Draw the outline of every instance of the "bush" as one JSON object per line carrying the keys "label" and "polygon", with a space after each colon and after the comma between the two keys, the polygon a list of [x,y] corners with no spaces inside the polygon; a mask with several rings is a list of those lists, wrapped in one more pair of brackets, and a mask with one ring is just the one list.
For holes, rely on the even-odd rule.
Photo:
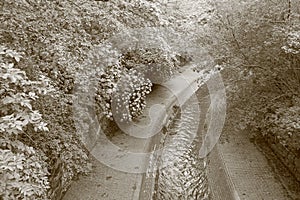
{"label": "bush", "polygon": [[72,180],[80,174],[87,174],[91,169],[91,163],[89,162],[88,153],[82,142],[80,132],[75,127],[72,113],[73,111],[73,99],[71,95],[65,95],[61,94],[52,97],[46,96],[41,98],[35,102],[34,106],[42,111],[44,121],[48,123],[49,133],[46,134],[42,132],[31,137],[35,143],[29,140],[26,142],[34,146],[34,143],[39,144],[35,146],[45,153],[50,158],[46,161],[49,163],[49,171],[52,173],[55,169],[53,164],[59,159],[62,164],[62,175],[61,179],[62,191],[66,191]]}
{"label": "bush", "polygon": [[[270,108],[280,100],[284,100],[288,104],[289,102],[296,106],[300,95],[299,87],[300,75],[300,71],[298,67],[300,62],[300,54],[298,54],[299,42],[298,32],[300,27],[297,22],[299,22],[299,3],[296,1],[266,1],[260,2],[242,1],[238,0],[234,1],[212,2],[215,9],[206,29],[207,43],[211,53],[217,63],[224,66],[223,74],[226,82],[229,100],[229,105],[235,116],[238,115],[242,120],[240,124],[242,128],[250,125],[254,127],[260,124],[263,115],[262,113]],[[235,120],[231,123],[237,124]]]}
{"label": "bush", "polygon": [[[133,69],[128,69],[118,64],[108,67],[104,70],[99,73],[97,92],[96,99],[97,104],[100,108],[106,117],[113,120],[113,111],[112,107],[116,106],[117,110],[114,114],[121,115],[123,120],[131,120],[136,117],[140,115],[146,105],[145,99],[146,95],[150,93],[152,84],[149,79],[144,79],[144,75]],[[113,100],[115,100],[116,105],[113,104]]]}
{"label": "bush", "polygon": [[146,77],[150,79],[152,83],[159,84],[164,82],[170,79],[179,68],[180,64],[183,64],[179,62],[180,57],[184,59],[183,55],[182,57],[178,54],[174,53],[170,53],[166,51],[165,52],[161,49],[137,49],[132,51],[124,53],[121,59],[121,64],[128,69],[135,69],[146,76]]}
{"label": "bush", "polygon": [[294,152],[297,152],[300,148],[299,144],[300,136],[300,123],[299,119],[300,113],[300,107],[298,106],[294,106],[287,108],[282,106],[278,107],[275,111],[271,113],[267,113],[259,128],[264,135],[269,134],[275,135],[275,137],[279,140],[281,144],[289,149]]}
{"label": "bush", "polygon": [[[62,98],[61,94],[52,95],[53,87],[49,84],[50,80],[43,76],[39,78],[41,80],[32,81],[28,79],[25,72],[12,66],[18,66],[21,58],[21,54],[1,46],[1,62],[0,74],[1,94],[0,113],[1,151],[3,158],[3,163],[1,163],[1,173],[5,179],[9,178],[6,185],[2,185],[1,190],[5,190],[5,194],[4,198],[8,199],[13,196],[15,197],[19,196],[23,199],[47,199],[48,191],[52,183],[48,178],[49,172],[53,173],[54,170],[53,161],[60,159],[63,164],[62,188],[65,190],[74,176],[80,173],[87,173],[90,169],[90,164],[85,150],[81,144],[79,136],[76,135],[76,131],[72,117],[72,99],[65,96]],[[57,115],[57,110],[61,111]],[[15,162],[13,158],[18,158]],[[8,175],[13,172],[13,176]]]}
{"label": "bush", "polygon": [[[59,1],[19,1],[5,0],[0,2],[0,6],[3,11],[0,15],[0,45],[0,60],[1,64],[0,79],[0,93],[1,99],[0,110],[0,140],[9,143],[34,149],[31,155],[22,150],[15,150],[5,145],[1,145],[1,153],[9,158],[1,167],[7,165],[13,155],[22,160],[38,163],[42,166],[47,165],[49,173],[48,182],[40,183],[46,187],[40,193],[36,192],[36,188],[32,188],[29,198],[46,198],[46,189],[53,186],[53,177],[56,170],[54,164],[59,159],[62,163],[62,190],[66,189],[72,179],[80,173],[87,173],[90,168],[86,150],[82,143],[82,130],[76,129],[72,114],[75,98],[72,94],[76,84],[86,87],[85,83],[91,80],[99,82],[97,101],[101,113],[111,118],[111,107],[106,105],[111,103],[111,96],[107,95],[116,92],[128,107],[124,116],[124,120],[129,120],[139,115],[145,106],[145,95],[151,91],[151,82],[144,75],[149,62],[164,68],[163,78],[169,78],[179,64],[176,60],[177,54],[166,53],[165,49],[146,50],[140,49],[134,52],[138,58],[134,58],[125,52],[122,59],[116,52],[103,48],[104,55],[92,55],[101,53],[96,50],[106,40],[119,32],[125,32],[130,28],[155,27],[162,27],[169,24],[169,19],[161,8],[161,4],[145,0],[121,0],[104,2],[96,1],[71,0]],[[47,172],[32,165],[32,170],[41,178],[32,180],[31,184],[38,180],[43,179]],[[108,59],[107,65],[103,66],[104,70],[95,75],[96,71],[89,70],[96,70],[103,57]],[[15,187],[10,187],[5,195],[25,195],[17,193]],[[52,193],[55,188],[49,188],[48,197],[53,197]],[[135,62],[134,67],[128,64],[131,59]],[[123,85],[125,77],[130,81]],[[1,170],[1,175],[8,172]],[[20,176],[25,176],[19,170]]]}
{"label": "bush", "polygon": [[8,49],[4,46],[0,46],[0,89],[1,93],[0,104],[1,111],[0,112],[0,146],[1,160],[0,164],[1,186],[1,198],[6,199],[14,199],[18,198],[25,199],[47,199],[47,192],[49,188],[47,157],[44,153],[25,144],[21,137],[25,137],[32,141],[32,135],[37,134],[37,131],[49,131],[47,124],[42,119],[42,115],[32,106],[32,102],[37,100],[40,95],[44,95],[52,90],[49,84],[49,80],[42,76],[39,81],[35,81],[29,80],[24,71],[14,67],[20,62],[21,54],[13,50]]}
{"label": "bush", "polygon": [[48,199],[47,193],[50,186],[48,178],[49,173],[48,170],[48,165],[46,161],[47,157],[41,152],[38,152],[31,147],[28,146],[19,141],[14,141],[7,139],[0,139],[0,174],[1,178],[0,191],[2,199],[33,199],[31,200],[38,199]]}

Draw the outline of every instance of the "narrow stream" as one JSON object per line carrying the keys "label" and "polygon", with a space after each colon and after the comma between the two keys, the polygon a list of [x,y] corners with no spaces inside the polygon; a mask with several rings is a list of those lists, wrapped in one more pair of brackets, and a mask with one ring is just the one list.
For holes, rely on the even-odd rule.
{"label": "narrow stream", "polygon": [[[203,128],[198,128],[204,125],[199,123],[200,119],[198,107],[199,102],[197,98],[192,98],[186,102],[180,113],[178,113],[173,122],[169,127],[165,136],[162,140],[160,146],[156,147],[156,149],[164,149],[158,159],[158,170],[155,176],[154,191],[152,195],[152,200],[202,200],[211,199],[210,194],[207,177],[206,159],[199,158],[198,153],[202,143],[202,134]],[[207,2],[202,0],[198,1],[177,1],[172,0],[168,1],[169,11],[177,12],[182,14],[185,16],[194,15],[200,17],[207,10],[211,9]]]}
{"label": "narrow stream", "polygon": [[160,157],[159,165],[161,166],[156,175],[155,186],[155,190],[152,199],[157,200],[187,200],[200,199],[202,200],[209,199],[210,194],[207,179],[205,159],[199,159],[198,154],[202,140],[202,137],[199,133],[198,129],[201,125],[199,127],[199,121],[200,117],[199,110],[197,110],[198,106],[192,98],[183,105],[185,106],[181,109],[181,113],[178,113],[170,126],[164,139],[161,145],[164,149],[162,154]]}

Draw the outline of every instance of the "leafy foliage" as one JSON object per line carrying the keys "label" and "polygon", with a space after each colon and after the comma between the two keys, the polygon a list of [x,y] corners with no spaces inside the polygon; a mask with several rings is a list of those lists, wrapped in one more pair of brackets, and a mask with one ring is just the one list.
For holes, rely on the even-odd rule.
{"label": "leafy foliage", "polygon": [[[64,97],[62,102],[59,94],[53,95],[54,88],[50,84],[50,80],[41,75],[38,80],[34,81],[29,80],[24,71],[14,67],[20,60],[21,54],[6,48],[2,46],[1,59],[1,101],[0,105],[1,109],[0,130],[1,134],[1,152],[3,156],[3,163],[1,163],[1,174],[3,174],[3,179],[6,185],[2,185],[1,190],[5,190],[4,199],[18,198],[27,199],[46,199],[50,186],[48,178],[49,172],[53,171],[52,163],[57,159],[61,159],[64,164],[64,171],[62,179],[64,190],[75,175],[79,173],[87,173],[90,169],[90,164],[85,150],[81,144],[72,120],[72,101],[68,98]],[[61,112],[57,115],[58,108]],[[38,111],[41,110],[42,114]]]}
{"label": "leafy foliage", "polygon": [[[42,198],[47,199],[45,192],[52,186],[55,160],[61,160],[63,168],[62,186],[64,191],[72,179],[80,173],[87,173],[90,168],[86,151],[82,144],[80,132],[75,127],[72,115],[74,100],[72,93],[77,83],[84,85],[90,78],[99,82],[97,102],[101,113],[111,117],[110,109],[107,105],[111,100],[110,92],[116,90],[126,91],[125,93],[121,93],[128,103],[130,112],[125,118],[130,119],[140,114],[145,105],[145,95],[151,91],[151,83],[138,67],[129,68],[124,65],[117,66],[121,63],[120,55],[109,55],[116,53],[105,48],[95,51],[107,39],[119,32],[125,32],[130,28],[165,26],[169,24],[169,19],[161,8],[161,4],[153,1],[141,0],[122,0],[104,2],[76,0],[54,1],[17,1],[5,0],[0,2],[1,11],[0,18],[0,44],[5,45],[0,47],[0,60],[1,64],[0,77],[1,110],[0,115],[0,132],[5,134],[1,138],[8,144],[17,143],[19,147],[22,143],[29,148],[34,148],[35,153],[22,155],[6,146],[1,146],[1,153],[9,158],[16,156],[21,160],[47,165],[50,179],[39,186],[46,186],[38,193],[30,193],[31,197],[35,199]],[[166,55],[163,48],[149,57],[158,64],[161,60],[166,69],[166,77],[170,75],[168,70],[174,68],[170,59],[164,60],[159,53]],[[103,71],[94,76],[90,74],[89,67],[102,66],[102,58],[107,59],[106,65]],[[47,171],[40,171],[32,165],[32,169],[42,180]],[[125,76],[129,79],[129,83],[115,87],[118,80],[123,80]],[[21,195],[11,186],[7,191],[6,195]],[[102,50],[105,55],[100,55]]]}
{"label": "leafy foliage", "polygon": [[[79,174],[87,174],[91,169],[91,165],[88,158],[86,149],[84,147],[74,124],[73,117],[70,113],[72,113],[73,106],[72,105],[73,101],[71,96],[61,94],[53,97],[46,96],[41,98],[35,102],[34,106],[40,110],[42,110],[43,118],[48,124],[49,129],[49,133],[40,132],[39,134],[32,136],[32,140],[27,140],[27,144],[28,143],[44,152],[49,158],[48,162],[50,166],[49,167],[50,172],[54,171],[53,164],[58,158],[63,164],[63,173],[62,182],[63,190],[66,190],[72,179]],[[47,107],[43,106],[47,104]]]}
{"label": "leafy foliage", "polygon": [[126,28],[133,28],[165,25],[167,22],[159,7],[159,3],[143,0],[127,1],[110,1],[106,2],[77,0],[75,1],[31,1],[17,2],[6,0],[0,4],[4,11],[1,19],[0,42],[21,50],[27,52],[28,60],[33,63],[32,71],[40,70],[56,81],[53,84],[65,92],[71,93],[73,89],[74,76],[77,70],[85,66],[85,62],[88,58],[91,49],[113,35],[118,32],[126,32]]}
{"label": "leafy foliage", "polygon": [[[131,120],[135,117],[139,116],[146,105],[145,101],[146,95],[150,93],[152,84],[149,79],[145,79],[142,74],[134,70],[129,70],[117,64],[109,68],[104,71],[100,72],[99,76],[99,81],[97,89],[97,94],[96,98],[99,106],[104,105],[101,109],[105,112],[104,113],[108,118],[113,119],[113,113],[112,108],[113,98],[117,103],[117,108],[120,108],[124,106],[128,106],[123,110],[119,110],[114,114],[122,115],[123,120]],[[104,100],[106,102],[100,102]]]}
{"label": "leafy foliage", "polygon": [[300,107],[296,106],[292,106],[294,107],[285,108],[285,107],[278,108],[272,113],[268,113],[266,116],[265,120],[262,122],[266,122],[261,126],[261,130],[262,129],[264,134],[274,134],[283,146],[288,146],[288,148],[295,152],[297,152],[300,148],[298,143],[300,138],[299,132],[300,128],[300,123],[299,119],[300,113]]}
{"label": "leafy foliage", "polygon": [[45,160],[46,156],[42,152],[38,152],[31,147],[27,146],[19,141],[13,141],[5,139],[0,139],[0,158],[0,168],[1,186],[0,184],[1,197],[4,199],[48,199],[47,192],[50,187],[48,176],[49,175],[47,162]]}
{"label": "leafy foliage", "polygon": [[1,115],[0,124],[0,132],[10,135],[18,135],[29,123],[33,125],[35,130],[49,131],[45,123],[41,121],[41,115],[38,110],[33,110],[31,102],[39,98],[36,94],[44,94],[51,90],[51,86],[49,85],[49,81],[44,76],[40,76],[39,81],[30,81],[27,76],[25,72],[17,68],[14,68],[14,62],[10,59],[15,59],[16,63],[20,61],[21,55],[14,51],[7,49],[2,46],[0,54],[2,62],[0,64],[0,71],[1,97],[1,101],[0,108],[1,106],[0,117]]}
{"label": "leafy foliage", "polygon": [[[189,57],[182,54],[186,49],[184,44],[186,40],[172,41],[174,44],[181,43],[179,48],[171,50],[164,46],[155,45],[158,48],[144,49],[139,47],[122,51],[103,45],[106,40],[118,33],[128,33],[131,28],[158,27],[169,27],[175,36],[188,38],[188,34],[194,36],[193,31],[196,26],[190,26],[189,21],[192,17],[194,22],[198,15],[185,17],[177,13],[167,14],[160,3],[154,1],[144,0],[89,1],[77,0],[31,1],[33,0],[19,1],[5,0],[0,2],[1,11],[0,18],[0,45],[0,60],[1,66],[0,75],[0,89],[1,101],[0,122],[1,142],[1,155],[7,159],[1,166],[9,166],[13,157],[32,165],[30,169],[38,178],[29,180],[32,182],[22,182],[16,187],[7,186],[5,195],[10,198],[14,195],[36,199],[40,198],[47,199],[46,190],[53,186],[53,177],[56,172],[54,164],[59,159],[62,163],[62,186],[64,191],[72,179],[80,173],[88,173],[90,166],[86,150],[82,143],[82,136],[81,129],[76,129],[73,116],[74,102],[77,97],[72,94],[78,85],[82,86],[81,90],[89,90],[90,82],[96,82],[96,108],[101,115],[111,118],[112,114],[111,106],[112,100],[112,94],[117,94],[117,111],[124,120],[131,120],[140,115],[146,104],[145,97],[151,90],[152,84],[168,80],[180,66],[189,61]],[[19,168],[19,164],[15,161],[13,170],[21,176],[26,176]],[[26,194],[20,193],[19,188],[31,183],[32,188],[26,190]],[[9,168],[4,168],[1,174],[11,173]],[[32,154],[26,153],[26,148],[33,148]],[[84,130],[89,130],[87,124],[82,124]],[[44,189],[36,191],[37,185]],[[14,145],[19,150],[9,147]],[[38,163],[42,168],[31,163]],[[48,175],[48,183],[44,177]],[[82,112],[89,112],[83,108]],[[204,23],[201,17],[200,24]],[[148,42],[156,43],[157,40]],[[130,39],[126,42],[132,43]]]}
{"label": "leafy foliage", "polygon": [[108,118],[112,119],[113,115],[111,106],[112,106],[113,97],[116,101],[116,113],[114,114],[123,115],[122,120],[131,120],[140,115],[145,107],[146,105],[146,95],[150,93],[151,91],[152,84],[158,84],[168,80],[179,68],[182,65],[188,61],[187,56],[175,55],[170,55],[158,49],[151,49],[147,50],[143,49],[136,49],[121,55],[116,64],[107,67],[103,70],[97,73],[96,78],[97,76],[98,84],[96,90],[97,91],[96,102],[102,111]]}
{"label": "leafy foliage", "polygon": [[161,49],[138,49],[125,53],[121,58],[121,64],[128,69],[132,69],[133,68],[137,70],[143,74],[150,79],[152,83],[159,84],[164,82],[171,78],[172,76],[184,62],[184,61],[188,62],[187,56],[181,55],[177,53],[173,52],[162,51]]}
{"label": "leafy foliage", "polygon": [[[216,62],[224,66],[223,74],[226,80],[230,108],[229,119],[234,119],[231,122],[235,128],[243,128],[249,126],[266,134],[271,132],[265,130],[271,130],[275,131],[274,126],[277,126],[277,130],[283,134],[287,132],[282,130],[279,121],[270,120],[270,116],[274,113],[282,113],[279,115],[292,115],[291,109],[297,109],[300,105],[299,99],[300,95],[299,85],[300,81],[300,71],[299,66],[300,62],[299,45],[299,25],[300,17],[298,0],[276,1],[250,1],[244,0],[228,1],[215,2],[211,1],[214,11],[210,20],[204,30],[206,33],[207,39],[204,43],[209,49]],[[236,122],[237,116],[241,119],[239,123]],[[286,120],[286,126],[290,126]],[[269,129],[264,126],[270,125]]]}
{"label": "leafy foliage", "polygon": [[42,121],[42,116],[39,111],[33,109],[32,102],[39,98],[38,94],[45,94],[51,91],[51,85],[49,85],[49,80],[44,77],[40,77],[40,80],[36,81],[29,80],[24,71],[14,67],[21,59],[21,54],[0,45],[0,61],[0,85],[1,92],[0,105],[1,109],[0,114],[0,149],[1,157],[0,161],[1,193],[1,198],[6,199],[14,199],[18,198],[25,199],[47,199],[47,192],[49,188],[47,158],[43,152],[36,151],[32,147],[28,146],[17,138],[24,135],[28,138],[32,139],[28,131],[31,127],[33,132],[42,131],[49,131],[46,123]]}

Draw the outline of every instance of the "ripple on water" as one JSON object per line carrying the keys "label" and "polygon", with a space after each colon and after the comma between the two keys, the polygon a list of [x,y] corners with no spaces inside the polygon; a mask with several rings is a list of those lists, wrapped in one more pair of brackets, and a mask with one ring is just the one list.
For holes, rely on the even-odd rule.
{"label": "ripple on water", "polygon": [[182,110],[181,117],[178,115],[171,126],[169,132],[173,133],[172,135],[168,135],[164,143],[164,150],[160,159],[160,166],[166,166],[159,170],[157,176],[157,187],[153,199],[156,200],[168,200],[185,199],[189,200],[198,199],[209,199],[209,192],[207,182],[206,170],[204,164],[204,160],[197,156],[201,142],[201,136],[196,135],[198,128],[198,124],[195,119],[199,119],[199,112],[197,112],[196,106],[188,101],[184,109]]}

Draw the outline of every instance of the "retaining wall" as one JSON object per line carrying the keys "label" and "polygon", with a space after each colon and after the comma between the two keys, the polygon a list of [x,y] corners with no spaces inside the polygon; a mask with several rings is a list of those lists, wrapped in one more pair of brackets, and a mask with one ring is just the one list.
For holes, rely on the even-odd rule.
{"label": "retaining wall", "polygon": [[300,148],[297,152],[297,150],[292,150],[285,146],[281,144],[279,140],[275,137],[277,136],[273,134],[268,134],[264,137],[270,147],[274,152],[280,160],[290,171],[300,183]]}

